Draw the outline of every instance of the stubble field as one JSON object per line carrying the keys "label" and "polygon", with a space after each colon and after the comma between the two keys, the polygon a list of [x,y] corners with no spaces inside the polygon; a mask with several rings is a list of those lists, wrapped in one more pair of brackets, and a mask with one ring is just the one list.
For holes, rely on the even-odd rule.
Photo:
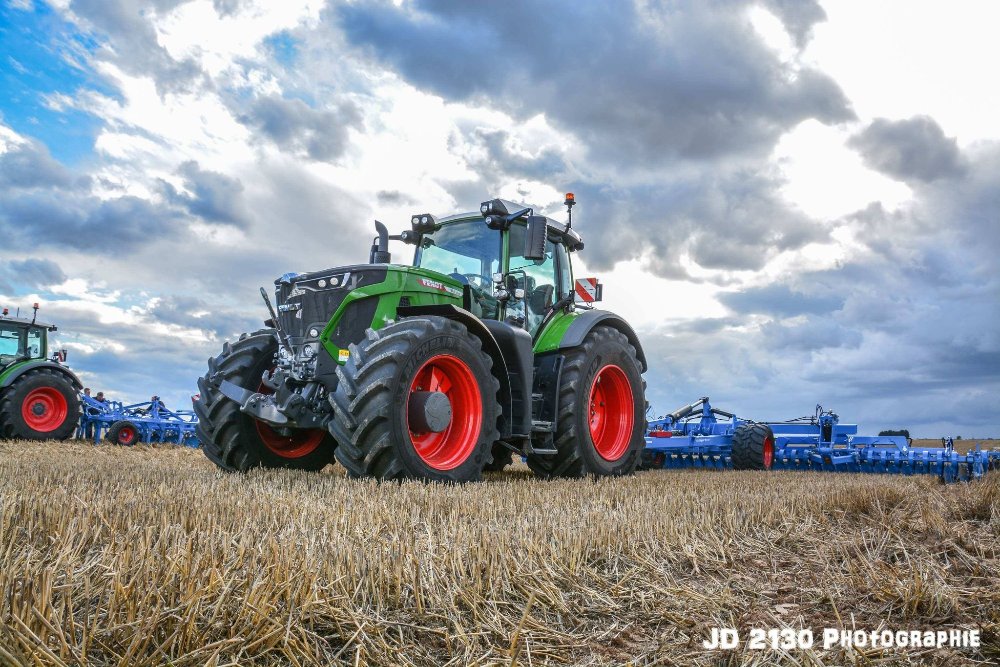
{"label": "stubble field", "polygon": [[[261,471],[245,476],[219,474],[199,451],[172,447],[123,449],[79,443],[4,442],[0,444],[0,664],[48,665],[607,664],[942,664],[996,664],[1000,652],[1000,476],[976,484],[941,486],[933,478],[801,473],[648,472],[616,480],[537,481],[520,465],[473,485],[384,484],[347,480],[338,466],[316,474]],[[772,628],[898,630],[980,628],[984,643],[980,650],[879,650],[706,651],[701,645],[713,627]]]}

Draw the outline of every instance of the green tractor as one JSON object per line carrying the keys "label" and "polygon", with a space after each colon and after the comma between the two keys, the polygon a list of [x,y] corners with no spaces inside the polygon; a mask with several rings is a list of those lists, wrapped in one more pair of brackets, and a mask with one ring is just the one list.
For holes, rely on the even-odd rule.
{"label": "green tractor", "polygon": [[37,322],[38,304],[34,304],[34,312],[31,320],[9,316],[9,310],[4,308],[0,317],[0,438],[38,439],[66,439],[74,434],[80,415],[79,391],[83,387],[76,375],[62,364],[66,359],[66,350],[54,351],[49,359],[48,333],[57,330],[56,326]]}
{"label": "green tractor", "polygon": [[[276,308],[261,288],[270,316],[263,329],[226,344],[199,381],[198,435],[207,456],[223,469],[241,471],[260,466],[318,470],[336,458],[351,476],[459,481],[478,480],[484,470],[500,470],[519,454],[537,475],[545,477],[615,476],[634,472],[644,446],[646,359],[633,329],[620,317],[575,300],[577,292],[589,302],[600,298],[600,287],[593,278],[574,284],[570,257],[585,246],[572,225],[573,195],[566,195],[569,223],[559,223],[512,202],[496,199],[482,203],[479,211],[438,219],[428,213],[412,216],[411,228],[393,237],[380,222],[368,263],[302,274],[287,274],[275,281]],[[412,266],[391,264],[389,239],[415,246]]]}

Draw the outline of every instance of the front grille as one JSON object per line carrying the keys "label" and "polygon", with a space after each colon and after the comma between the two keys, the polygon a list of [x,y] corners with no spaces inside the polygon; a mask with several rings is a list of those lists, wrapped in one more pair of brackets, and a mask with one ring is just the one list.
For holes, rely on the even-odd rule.
{"label": "front grille", "polygon": [[276,281],[276,298],[278,305],[278,317],[282,330],[292,339],[293,345],[305,338],[309,328],[314,327],[322,330],[350,291],[369,285],[384,282],[387,269],[361,265],[340,268],[300,275],[290,279]]}
{"label": "front grille", "polygon": [[355,301],[347,307],[331,335],[330,340],[340,348],[346,348],[352,343],[358,343],[363,339],[365,332],[372,324],[378,304],[378,298],[371,297]]}

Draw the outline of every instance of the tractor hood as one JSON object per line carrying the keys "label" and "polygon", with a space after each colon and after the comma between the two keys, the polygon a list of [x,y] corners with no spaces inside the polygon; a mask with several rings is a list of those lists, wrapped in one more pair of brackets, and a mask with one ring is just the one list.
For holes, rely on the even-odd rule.
{"label": "tractor hood", "polygon": [[461,305],[463,298],[463,285],[453,278],[430,270],[407,266],[380,264],[363,264],[338,267],[304,274],[287,273],[274,282],[279,324],[293,346],[316,338],[310,331],[324,332],[322,338],[344,349],[350,343],[359,341],[367,328],[372,327],[377,317],[386,320],[395,319],[395,308],[400,305],[449,302]]}

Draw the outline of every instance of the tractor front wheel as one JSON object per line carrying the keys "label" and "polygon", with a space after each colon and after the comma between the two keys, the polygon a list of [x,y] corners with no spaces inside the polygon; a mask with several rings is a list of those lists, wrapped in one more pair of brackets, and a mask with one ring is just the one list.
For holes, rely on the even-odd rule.
{"label": "tractor front wheel", "polygon": [[540,477],[616,476],[634,473],[645,444],[644,435],[646,427],[644,385],[641,375],[642,370],[635,349],[624,334],[609,327],[597,326],[588,334],[581,345],[566,352],[559,387],[557,425],[554,437],[557,453],[553,455],[532,455],[527,458],[529,467]]}
{"label": "tractor front wheel", "polygon": [[481,341],[462,324],[440,316],[407,318],[376,331],[369,329],[361,343],[351,345],[349,361],[337,370],[338,384],[330,399],[336,414],[329,427],[339,446],[335,455],[351,476],[390,479],[411,478],[450,482],[478,481],[485,466],[491,461],[493,444],[500,438],[496,423],[501,413],[497,398],[500,383],[492,374],[492,361],[482,348]]}
{"label": "tractor front wheel", "polygon": [[732,448],[732,462],[735,470],[770,470],[773,465],[775,450],[775,441],[773,433],[769,427],[763,424],[744,424],[736,429],[733,437]]}
{"label": "tractor front wheel", "polygon": [[263,330],[252,334],[243,334],[236,343],[225,343],[222,354],[209,360],[207,374],[198,381],[200,395],[193,405],[199,420],[196,432],[206,456],[222,469],[242,472],[255,467],[319,470],[332,462],[336,442],[323,429],[294,429],[287,433],[282,433],[242,412],[239,405],[218,391],[224,379],[238,386],[264,393],[270,392],[261,382],[263,374],[274,367],[277,342],[273,330]]}
{"label": "tractor front wheel", "polygon": [[65,374],[48,367],[25,372],[0,394],[0,437],[39,440],[53,439],[65,440],[74,434],[80,414],[80,400],[73,384]]}

